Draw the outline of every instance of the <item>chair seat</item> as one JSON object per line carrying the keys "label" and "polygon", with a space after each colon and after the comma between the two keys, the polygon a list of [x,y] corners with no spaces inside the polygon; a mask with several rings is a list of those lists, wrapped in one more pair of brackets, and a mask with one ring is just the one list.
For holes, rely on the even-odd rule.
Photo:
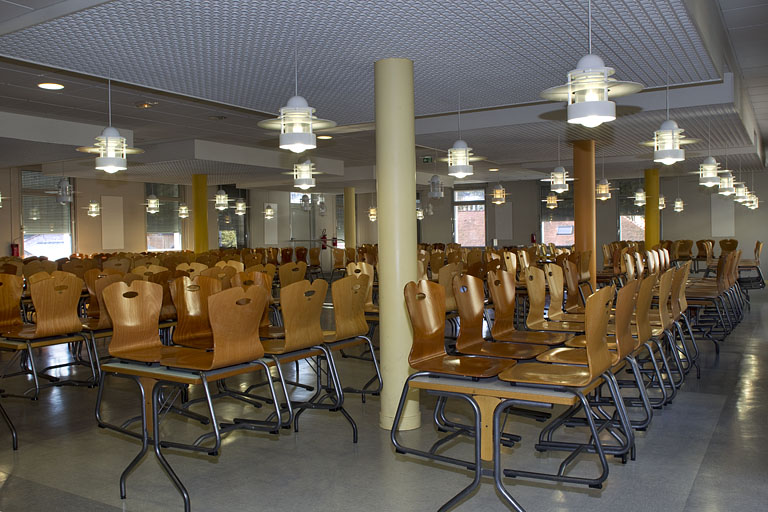
{"label": "chair seat", "polygon": [[585,319],[584,314],[578,313],[570,313],[556,312],[549,316],[551,321],[562,322],[569,322],[584,323]]}
{"label": "chair seat", "polygon": [[379,313],[379,309],[378,305],[372,304],[366,304],[364,309],[365,313],[370,313],[377,314]]}
{"label": "chair seat", "polygon": [[528,328],[532,330],[567,332],[585,332],[585,324],[577,322],[557,322],[553,321],[537,320],[537,321],[528,323]]}
{"label": "chair seat", "polygon": [[477,378],[488,378],[496,376],[501,372],[515,365],[517,361],[513,360],[494,359],[475,357],[440,355],[410,363],[411,367],[418,371],[427,371],[449,375],[461,376]]}
{"label": "chair seat", "polygon": [[262,340],[267,339],[275,339],[284,338],[285,335],[284,328],[280,326],[273,326],[271,325],[267,327],[261,327],[259,330],[259,336]]}
{"label": "chair seat", "polygon": [[[537,356],[536,360],[543,363],[550,363],[576,365],[582,365],[586,366],[588,364],[587,357],[587,353],[584,348],[558,347]],[[612,367],[619,362],[618,354],[614,351],[610,351]],[[615,342],[612,347],[615,351]]]}
{"label": "chair seat", "polygon": [[[286,345],[286,339],[268,339],[266,340],[262,340],[262,344],[264,348],[266,354],[271,355],[278,355],[285,354],[295,351],[293,350],[288,350],[285,345]],[[309,357],[316,355],[320,355],[322,353],[320,350],[316,350],[306,356]],[[310,347],[307,347],[308,350]]]}
{"label": "chair seat", "polygon": [[[331,343],[335,344],[333,348],[336,350],[339,350],[351,346],[367,343],[366,339],[360,337],[344,338],[338,339],[335,331],[323,331],[324,341],[327,343]],[[367,332],[362,334],[359,336],[363,336],[367,335]]]}
{"label": "chair seat", "polygon": [[201,334],[185,339],[181,340],[173,339],[174,344],[186,347],[205,350],[213,348],[213,342],[212,333],[201,333]]}
{"label": "chair seat", "polygon": [[164,351],[159,363],[163,365],[174,368],[183,368],[203,371],[215,369],[213,366],[214,352],[192,348],[182,347],[167,347]]}
{"label": "chair seat", "polygon": [[2,336],[8,339],[14,339],[31,340],[47,338],[67,337],[74,335],[77,331],[66,333],[56,334],[44,336],[40,336],[36,334],[36,325],[30,324],[25,324],[23,325],[13,326],[11,329],[3,333]]}
{"label": "chair seat", "polygon": [[[579,335],[566,342],[564,346],[571,348],[586,348],[586,336],[582,335]],[[606,336],[607,343],[609,350],[616,350],[616,345],[615,336]]]}
{"label": "chair seat", "polygon": [[528,331],[522,331],[511,329],[504,331],[495,333],[493,337],[496,341],[526,343],[537,344],[551,346],[563,344],[573,336],[567,333],[555,333]]}
{"label": "chair seat", "polygon": [[159,362],[163,357],[165,352],[169,347],[152,347],[152,348],[117,350],[110,350],[110,355],[120,359],[150,363]]}
{"label": "chair seat", "polygon": [[462,346],[456,349],[463,354],[491,357],[498,357],[516,359],[532,359],[544,352],[549,348],[545,345],[539,345],[524,343],[498,342],[491,342],[483,340],[477,340],[479,341]]}
{"label": "chair seat", "polygon": [[590,384],[592,380],[588,367],[580,366],[540,363],[526,363],[517,365],[504,371],[499,374],[499,379],[505,381],[520,383],[572,387],[584,387]]}

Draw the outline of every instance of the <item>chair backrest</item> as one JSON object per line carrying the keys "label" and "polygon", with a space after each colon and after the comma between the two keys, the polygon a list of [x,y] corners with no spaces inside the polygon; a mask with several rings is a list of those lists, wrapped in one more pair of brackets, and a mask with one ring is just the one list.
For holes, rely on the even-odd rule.
{"label": "chair backrest", "polygon": [[208,369],[214,369],[246,363],[261,358],[264,354],[264,350],[258,335],[259,325],[252,320],[261,316],[266,306],[268,299],[268,293],[264,288],[253,286],[246,290],[236,287],[215,294],[208,297],[208,307],[213,339],[213,357]]}
{"label": "chair backrest", "polygon": [[309,248],[309,262],[310,266],[317,267],[321,266],[320,255],[321,248],[319,247]]}
{"label": "chair backrest", "polygon": [[635,270],[634,260],[631,253],[624,253],[624,259],[626,271],[626,277],[627,281],[631,281],[635,280],[637,276]]}
{"label": "chair backrest", "polygon": [[531,265],[526,271],[526,285],[529,301],[529,311],[526,322],[531,323],[544,320],[544,314],[546,298],[545,285],[545,278],[544,271]]}
{"label": "chair backrest", "polygon": [[150,264],[151,265],[140,266],[134,267],[131,273],[138,275],[144,280],[148,280],[149,276],[159,273],[164,272],[168,270],[167,268],[158,265]]}
{"label": "chair backrest", "polygon": [[295,249],[295,252],[296,262],[303,262],[306,264],[308,264],[307,258],[308,252],[307,248],[305,247],[300,246]]}
{"label": "chair backrest", "polygon": [[80,259],[71,259],[61,264],[61,270],[67,272],[71,273],[77,276],[83,280],[85,272],[91,268],[84,261]]}
{"label": "chair backrest", "polygon": [[515,276],[513,272],[503,271],[490,271],[487,276],[487,282],[490,296],[494,305],[495,317],[491,332],[492,336],[496,336],[499,332],[507,332],[515,329],[515,319],[516,315],[515,300],[516,285],[515,282]]}
{"label": "chair backrest", "polygon": [[88,310],[88,316],[95,318],[99,316],[100,310],[95,285],[96,281],[102,276],[114,274],[121,276],[125,274],[122,271],[115,269],[108,268],[103,270],[97,268],[93,268],[86,271],[83,278],[87,289],[89,293]]}
{"label": "chair backrest", "polygon": [[[455,297],[454,297],[452,284],[455,276],[461,273],[461,263],[450,263],[443,266],[439,271],[438,280],[439,285],[443,286],[445,290],[443,297],[443,307],[450,306],[455,306]],[[453,310],[452,308],[448,310]]]}
{"label": "chair backrest", "polygon": [[638,331],[637,345],[644,343],[651,337],[650,312],[652,302],[654,294],[654,289],[658,279],[658,274],[654,273],[645,278],[640,282],[640,286],[637,293],[635,317]]}
{"label": "chair backrest", "polygon": [[300,281],[304,280],[305,276],[306,276],[307,264],[303,262],[299,262],[297,263],[286,263],[282,265],[278,269],[281,288]]}
{"label": "chair backrest", "polygon": [[118,273],[112,274],[101,274],[95,282],[94,285],[95,293],[100,313],[98,317],[98,321],[95,327],[96,330],[109,329],[113,325],[109,314],[105,307],[103,299],[103,290],[108,286],[116,282],[123,281],[124,276]]}
{"label": "chair backrest", "polygon": [[460,319],[460,331],[456,343],[456,348],[460,353],[464,347],[482,341],[482,334],[484,303],[484,287],[482,279],[466,274],[453,279],[453,290],[458,308]]}
{"label": "chair backrest", "polygon": [[721,250],[721,254],[733,251],[737,249],[738,245],[738,240],[734,239],[721,239],[719,243]]}
{"label": "chair backrest", "polygon": [[353,276],[368,275],[368,281],[366,282],[365,301],[366,306],[373,306],[373,291],[374,273],[375,271],[373,266],[366,262],[349,262],[346,267],[347,275],[355,275]]}
{"label": "chair backrest", "polygon": [[612,302],[615,292],[615,286],[611,285],[600,289],[587,298],[585,310],[585,328],[587,357],[589,372],[592,379],[596,378],[611,367],[612,359],[606,343],[606,335]]}
{"label": "chair backrest", "polygon": [[681,313],[679,298],[682,287],[688,276],[689,268],[687,263],[677,268],[672,268],[674,271],[671,288],[670,305],[671,315],[674,320],[678,319]]}
{"label": "chair backrest", "polygon": [[17,326],[22,324],[19,309],[19,305],[23,290],[23,278],[15,274],[0,274],[0,330],[7,330],[12,327]]}
{"label": "chair backrest", "polygon": [[549,289],[550,299],[550,317],[553,312],[559,313],[563,313],[564,293],[564,277],[562,268],[554,264],[545,264],[545,275]]}
{"label": "chair backrest", "polygon": [[221,280],[201,275],[195,278],[183,277],[175,279],[170,286],[171,296],[177,312],[177,324],[173,333],[173,339],[175,343],[183,345],[192,342],[197,347],[200,340],[207,340],[202,342],[206,348],[210,348],[209,340],[212,334],[209,317],[208,307],[208,297],[223,290]]}
{"label": "chair backrest", "polygon": [[208,268],[206,264],[198,262],[194,262],[188,263],[184,262],[177,265],[175,270],[180,270],[188,273],[190,277],[193,277],[200,274],[200,273]]}
{"label": "chair backrest", "polygon": [[446,256],[446,260],[447,264],[456,263],[458,263],[462,261],[461,254],[459,251],[449,251]]}
{"label": "chair backrest", "polygon": [[76,333],[82,331],[82,324],[78,314],[78,306],[84,283],[82,279],[70,273],[55,271],[48,277],[30,283],[32,301],[37,315],[35,327],[35,336],[42,337]]}
{"label": "chair backrest", "polygon": [[468,265],[466,272],[467,274],[471,275],[480,279],[484,279],[486,275],[486,265],[481,261],[476,261]]}
{"label": "chair backrest", "polygon": [[668,304],[669,304],[674,273],[676,269],[670,268],[661,274],[659,281],[658,296],[658,316],[660,324],[666,329],[671,325],[672,321]]}
{"label": "chair backrest", "polygon": [[113,257],[115,258],[110,258],[104,261],[102,269],[106,269],[109,268],[119,270],[124,273],[128,273],[131,269],[132,265],[131,260],[128,258]]}
{"label": "chair backrest", "polygon": [[516,274],[517,270],[517,258],[514,252],[508,251],[504,251],[503,255],[504,265],[504,270],[511,273]]}
{"label": "chair backrest", "polygon": [[234,268],[229,266],[219,267],[214,266],[200,272],[200,276],[204,276],[216,279],[221,282],[221,289],[228,289],[231,285],[231,279],[237,272]]}
{"label": "chair backrest", "polygon": [[112,320],[113,333],[109,346],[110,355],[117,355],[121,350],[135,349],[158,348],[162,347],[158,329],[159,317],[162,304],[162,285],[146,281],[136,280],[129,284],[119,281],[108,286],[102,291],[103,301]]}
{"label": "chair backrest", "polygon": [[622,287],[617,293],[615,312],[615,332],[617,344],[617,354],[620,360],[631,354],[635,347],[635,341],[632,335],[632,330],[631,326],[633,313],[636,303],[635,296],[643,280],[635,280]]}
{"label": "chair backrest", "polygon": [[345,268],[345,253],[343,249],[337,248],[332,248],[333,260],[333,269],[341,269]]}
{"label": "chair backrest", "polygon": [[170,284],[174,279],[174,273],[167,269],[166,271],[152,274],[145,280],[161,285],[163,288],[163,295],[160,316],[160,320],[163,321],[171,320],[176,318],[176,309],[170,291]]}
{"label": "chair backrest", "polygon": [[351,338],[368,335],[368,326],[365,316],[366,295],[368,287],[369,276],[365,274],[349,275],[341,279],[336,280],[332,285],[332,295],[335,323],[336,340]]}
{"label": "chair backrest", "polygon": [[643,254],[639,250],[634,253],[636,278],[642,279],[645,273],[645,266],[643,260]]}
{"label": "chair backrest", "polygon": [[433,251],[430,256],[429,266],[433,276],[437,276],[441,267],[445,264],[445,254],[441,251]]}
{"label": "chair backrest", "polygon": [[284,248],[280,249],[280,263],[283,264],[292,263],[293,261],[293,248],[288,247],[290,248]]}
{"label": "chair backrest", "polygon": [[754,250],[754,258],[755,262],[759,267],[760,263],[760,258],[763,246],[763,242],[758,240],[756,243]]}
{"label": "chair backrest", "polygon": [[425,360],[437,356],[445,355],[445,288],[438,284],[423,279],[417,283],[411,282],[407,283],[404,288],[404,294],[407,308],[413,332],[413,342],[408,358],[409,362],[412,367]]}
{"label": "chair backrest", "polygon": [[[678,291],[678,295],[676,299],[678,304],[678,311],[683,314],[687,309],[686,289],[687,285],[687,279],[689,275],[692,262],[690,261],[682,266],[683,272],[682,271],[683,278],[681,281],[681,285]],[[672,300],[675,300],[674,296]]]}
{"label": "chair backrest", "polygon": [[320,323],[323,303],[327,294],[328,283],[322,279],[316,279],[311,283],[307,280],[300,281],[281,289],[281,306],[283,314],[285,334],[285,348],[286,352],[303,349],[322,344],[324,340],[322,328]]}
{"label": "chair backrest", "polygon": [[[232,287],[240,287],[246,290],[254,285],[262,288],[267,292],[268,298],[268,304],[272,302],[272,298],[271,294],[272,290],[272,280],[269,275],[263,272],[253,271],[248,272],[241,272],[235,275],[232,280]],[[270,327],[269,308],[265,306],[265,308],[260,321],[260,327]]]}
{"label": "chair backrest", "polygon": [[578,271],[575,263],[566,259],[562,262],[563,268],[563,272],[567,289],[567,294],[565,306],[565,310],[572,310],[572,308],[582,307],[584,305],[582,302],[578,287]]}
{"label": "chair backrest", "polygon": [[467,263],[468,267],[475,263],[482,262],[482,251],[478,248],[474,248],[469,251],[467,255]]}

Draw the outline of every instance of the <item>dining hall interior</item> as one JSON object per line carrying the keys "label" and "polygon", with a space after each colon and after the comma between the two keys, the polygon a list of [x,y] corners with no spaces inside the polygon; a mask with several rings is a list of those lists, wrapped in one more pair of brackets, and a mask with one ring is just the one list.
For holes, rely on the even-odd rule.
{"label": "dining hall interior", "polygon": [[765,142],[768,131],[768,2],[757,0],[217,0],[0,0],[0,511],[130,511],[279,509],[402,511],[765,510],[768,451],[760,436],[768,409],[768,357],[761,346],[768,311],[761,257],[768,216],[758,197],[768,188]]}

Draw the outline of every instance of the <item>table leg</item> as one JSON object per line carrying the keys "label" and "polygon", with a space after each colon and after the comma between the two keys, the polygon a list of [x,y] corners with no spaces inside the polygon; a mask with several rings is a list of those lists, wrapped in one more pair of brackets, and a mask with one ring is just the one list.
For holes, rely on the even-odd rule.
{"label": "table leg", "polygon": [[494,412],[498,404],[502,402],[500,398],[489,396],[481,396],[475,395],[473,397],[479,408],[481,416],[480,421],[481,429],[475,434],[480,436],[481,444],[481,457],[483,461],[493,461],[494,445],[494,439],[493,420]]}

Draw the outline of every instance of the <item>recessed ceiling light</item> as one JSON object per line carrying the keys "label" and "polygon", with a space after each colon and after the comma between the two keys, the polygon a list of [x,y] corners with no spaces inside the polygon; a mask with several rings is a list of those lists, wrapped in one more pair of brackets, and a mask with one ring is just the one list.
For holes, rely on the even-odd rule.
{"label": "recessed ceiling light", "polygon": [[489,172],[498,172],[499,170],[499,168],[488,168]]}
{"label": "recessed ceiling light", "polygon": [[43,82],[45,83],[41,83],[37,84],[39,88],[45,89],[48,90],[60,90],[64,88],[65,87],[61,84],[48,82]]}
{"label": "recessed ceiling light", "polygon": [[212,115],[207,117],[210,120],[214,120],[219,121],[227,119],[227,116],[221,115]]}
{"label": "recessed ceiling light", "polygon": [[147,109],[152,108],[152,107],[157,105],[158,103],[157,101],[153,101],[149,100],[147,101],[143,101],[135,103],[135,107],[138,108],[143,109]]}
{"label": "recessed ceiling light", "polygon": [[333,138],[331,135],[319,135],[318,134],[317,139],[325,140],[329,140]]}

